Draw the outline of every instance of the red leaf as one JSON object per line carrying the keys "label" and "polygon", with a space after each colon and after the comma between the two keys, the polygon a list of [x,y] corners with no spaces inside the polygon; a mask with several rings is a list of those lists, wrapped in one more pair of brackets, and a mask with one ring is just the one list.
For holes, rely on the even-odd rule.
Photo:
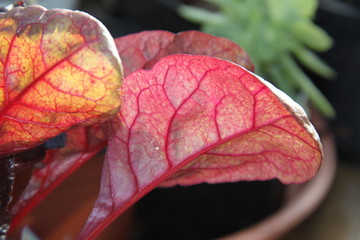
{"label": "red leaf", "polygon": [[277,178],[286,183],[303,182],[314,176],[318,169],[322,158],[322,151],[318,136],[301,107],[280,91],[238,65],[219,59],[205,56],[173,55],[162,59],[149,71],[137,71],[126,78],[123,85],[124,101],[118,120],[109,123],[108,132],[111,137],[103,171],[100,195],[93,211],[79,239],[90,239],[96,235],[114,219],[139,199],[159,184],[170,186],[177,184],[187,185],[203,182],[218,182]]}
{"label": "red leaf", "polygon": [[105,147],[107,143],[98,124],[93,126],[74,129],[67,132],[67,143],[65,147],[58,149],[48,150],[45,159],[37,165],[33,171],[32,176],[26,188],[11,211],[13,215],[11,227],[15,227],[22,219],[26,215],[35,207],[49,194],[77,169]]}
{"label": "red leaf", "polygon": [[186,31],[175,34],[165,31],[144,31],[139,33],[129,35],[115,39],[116,46],[123,61],[124,71],[124,77],[135,71],[141,69],[150,69],[159,59],[168,55],[179,54],[205,55],[210,56],[217,57],[231,61],[243,66],[253,72],[254,67],[247,53],[239,46],[226,38],[218,37],[208,34],[196,31]]}
{"label": "red leaf", "polygon": [[31,148],[60,133],[67,130],[75,125],[83,126],[107,119],[118,111],[120,103],[118,90],[120,86],[121,74],[120,60],[111,36],[99,21],[84,13],[66,10],[47,10],[38,6],[31,6],[22,8],[15,8],[9,12],[0,14],[0,155],[10,154]]}

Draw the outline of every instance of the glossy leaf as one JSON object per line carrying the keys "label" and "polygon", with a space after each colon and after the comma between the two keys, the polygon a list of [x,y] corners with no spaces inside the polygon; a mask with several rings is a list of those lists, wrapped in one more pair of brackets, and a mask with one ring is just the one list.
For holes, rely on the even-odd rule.
{"label": "glossy leaf", "polygon": [[92,126],[75,129],[67,131],[67,142],[66,146],[60,149],[47,150],[45,159],[34,168],[30,181],[26,188],[11,211],[13,216],[11,227],[15,227],[24,216],[28,213],[48,195],[52,191],[77,169],[99,152],[106,146],[107,142],[103,135],[99,125],[94,125]]}
{"label": "glossy leaf", "polygon": [[168,55],[177,54],[207,55],[224,59],[237,63],[252,71],[255,69],[250,59],[245,50],[226,38],[218,37],[208,34],[196,31],[187,31],[176,34],[165,31],[144,31],[139,33],[129,35],[115,39],[116,46],[123,61],[124,69],[124,75],[126,76],[135,71],[141,69],[150,69],[159,59]]}
{"label": "glossy leaf", "polygon": [[107,129],[110,139],[102,176],[101,191],[94,209],[79,239],[91,239],[131,205],[159,184],[166,186],[172,186],[176,184],[187,185],[203,182],[213,183],[218,182],[230,182],[244,180],[263,180],[277,178],[286,183],[297,183],[305,181],[314,176],[318,169],[322,158],[321,146],[317,134],[307,118],[302,108],[283,93],[268,83],[239,66],[227,61],[207,56],[173,55],[162,59],[149,71],[138,71],[125,78],[123,87],[124,99],[122,108],[119,114],[119,119],[108,123]]}
{"label": "glossy leaf", "polygon": [[31,148],[48,139],[74,126],[85,126],[108,118],[117,112],[120,104],[118,91],[121,79],[121,70],[120,61],[111,36],[99,21],[84,13],[65,10],[47,10],[39,6],[30,6],[22,8],[15,8],[9,12],[0,14],[0,155],[9,154]]}

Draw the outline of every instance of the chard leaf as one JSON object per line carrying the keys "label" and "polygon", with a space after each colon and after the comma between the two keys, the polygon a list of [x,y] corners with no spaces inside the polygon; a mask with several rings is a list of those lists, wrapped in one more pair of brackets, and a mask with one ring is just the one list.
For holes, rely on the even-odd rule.
{"label": "chard leaf", "polygon": [[231,61],[243,66],[251,71],[254,71],[254,66],[245,50],[226,38],[218,37],[208,34],[196,31],[187,31],[176,34],[165,31],[144,31],[139,33],[129,35],[115,39],[116,46],[122,59],[124,59],[123,65],[124,67],[124,75],[126,76],[135,71],[141,69],[150,69],[159,59],[168,55],[177,54],[207,55],[224,59]]}
{"label": "chard leaf", "polygon": [[118,88],[120,87],[121,75],[120,61],[113,41],[109,33],[101,23],[89,15],[84,13],[66,10],[47,10],[39,6],[30,6],[28,7],[18,7],[6,13],[0,13],[0,155],[13,154],[33,147],[75,126],[84,126],[105,120],[118,112],[120,104]]}
{"label": "chard leaf", "polygon": [[92,239],[113,220],[143,196],[157,186],[189,185],[204,182],[213,183],[246,180],[263,180],[277,178],[286,183],[299,183],[307,180],[315,175],[322,159],[322,148],[317,134],[302,108],[283,93],[265,81],[240,66],[224,60],[207,56],[171,55],[159,60],[151,70],[139,70],[125,78],[122,90],[123,94],[123,105],[117,119],[108,122],[106,127],[109,144],[102,176],[101,190],[95,206],[79,239]]}

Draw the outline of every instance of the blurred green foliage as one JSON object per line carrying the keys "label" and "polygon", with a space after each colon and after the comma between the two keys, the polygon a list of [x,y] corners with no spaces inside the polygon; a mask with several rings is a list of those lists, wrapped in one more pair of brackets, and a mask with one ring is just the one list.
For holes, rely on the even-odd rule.
{"label": "blurred green foliage", "polygon": [[308,100],[327,117],[332,118],[336,115],[332,106],[304,72],[298,63],[324,78],[330,79],[335,76],[335,72],[318,57],[313,51],[326,51],[332,46],[332,38],[322,29],[312,22],[318,6],[318,0],[205,0],[218,10],[213,11],[198,7],[186,5],[182,5],[179,9],[180,15],[189,20],[200,24],[202,31],[215,35],[228,38],[243,47],[250,55],[255,65],[256,73],[272,82],[302,105]]}

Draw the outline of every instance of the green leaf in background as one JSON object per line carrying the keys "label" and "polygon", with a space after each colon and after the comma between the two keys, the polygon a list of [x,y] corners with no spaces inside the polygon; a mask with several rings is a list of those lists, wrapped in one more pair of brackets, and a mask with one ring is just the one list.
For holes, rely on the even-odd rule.
{"label": "green leaf in background", "polygon": [[310,21],[296,21],[292,26],[293,32],[296,37],[308,47],[316,51],[325,51],[331,47],[333,43],[331,38],[324,30],[319,27],[315,25]]}
{"label": "green leaf in background", "polygon": [[292,2],[301,16],[305,18],[313,18],[315,14],[319,4],[318,0],[291,0],[288,2]]}
{"label": "green leaf in background", "polygon": [[313,52],[306,48],[299,46],[293,48],[293,52],[297,59],[306,67],[310,70],[325,78],[329,79],[333,79],[336,75],[335,71],[324,62]]}

